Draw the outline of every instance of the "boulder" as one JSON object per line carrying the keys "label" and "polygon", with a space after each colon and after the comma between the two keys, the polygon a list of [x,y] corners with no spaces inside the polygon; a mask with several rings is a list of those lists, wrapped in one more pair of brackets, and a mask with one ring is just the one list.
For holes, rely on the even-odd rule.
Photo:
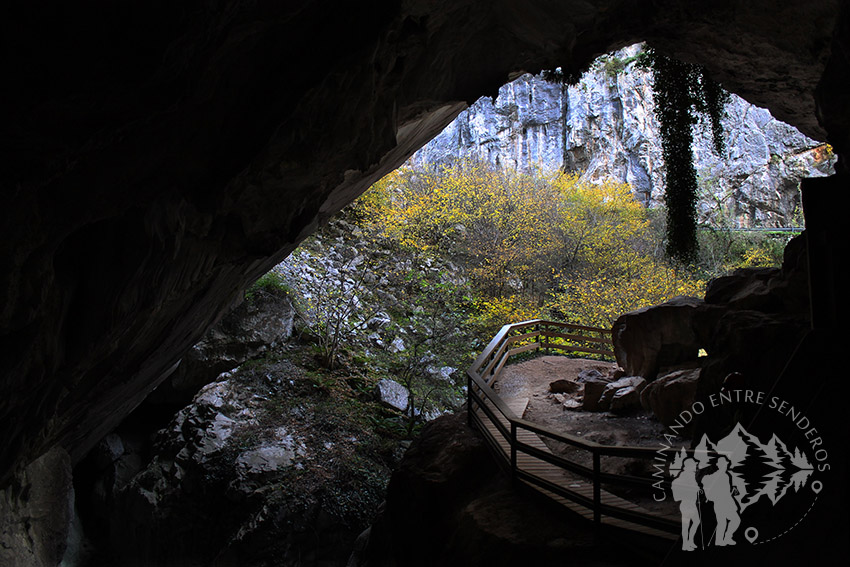
{"label": "boulder", "polygon": [[646,409],[651,410],[659,421],[668,427],[673,424],[677,417],[683,411],[690,408],[696,399],[697,386],[701,369],[696,368],[675,371],[661,376],[646,386],[640,396],[640,403]]}
{"label": "boulder", "polygon": [[554,381],[549,384],[549,392],[560,394],[565,393],[574,393],[581,389],[580,384],[566,379],[560,379]]}
{"label": "boulder", "polygon": [[628,376],[640,376],[649,381],[655,378],[660,368],[696,359],[700,348],[705,347],[712,325],[704,317],[703,300],[693,297],[679,296],[665,303],[633,311],[620,316],[613,326],[612,333],[615,355],[618,363]]}
{"label": "boulder", "polygon": [[403,412],[408,408],[409,391],[405,386],[395,381],[388,379],[381,379],[375,387],[375,393],[379,402],[393,408]]}
{"label": "boulder", "polygon": [[603,409],[599,407],[599,400],[606,388],[610,382],[607,378],[589,379],[584,384],[583,404],[582,405],[583,409],[587,411],[603,411]]}
{"label": "boulder", "polygon": [[593,368],[587,368],[580,371],[578,375],[577,382],[581,383],[585,383],[589,381],[604,379],[607,380],[610,380],[597,369]]}
{"label": "boulder", "polygon": [[613,401],[619,394],[620,399],[617,403],[617,409],[621,410],[639,405],[639,395],[646,385],[646,381],[642,378],[638,376],[627,376],[607,384],[604,389],[597,402],[598,411],[614,410]]}
{"label": "boulder", "polygon": [[609,372],[608,377],[612,380],[617,380],[627,375],[624,369],[618,366],[614,366]]}
{"label": "boulder", "polygon": [[613,412],[623,412],[640,406],[640,393],[636,387],[632,386],[628,386],[628,387],[617,390],[611,400],[609,409]]}

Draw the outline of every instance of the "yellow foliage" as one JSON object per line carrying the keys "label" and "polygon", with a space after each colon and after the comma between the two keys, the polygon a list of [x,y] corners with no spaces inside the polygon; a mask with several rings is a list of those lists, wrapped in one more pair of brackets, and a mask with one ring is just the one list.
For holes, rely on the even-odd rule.
{"label": "yellow foliage", "polygon": [[526,297],[514,294],[506,297],[481,299],[476,304],[475,314],[470,318],[470,322],[477,326],[482,332],[492,334],[502,326],[509,323],[515,323],[540,318],[540,308]]}
{"label": "yellow foliage", "polygon": [[670,268],[645,257],[639,262],[640,267],[634,271],[631,277],[623,278],[610,278],[603,274],[596,277],[576,277],[569,282],[564,292],[556,293],[546,306],[549,312],[566,321],[581,324],[609,328],[620,315],[630,311],[665,302],[674,297],[683,295],[702,297],[705,284],[701,281],[677,274]]}
{"label": "yellow foliage", "polygon": [[608,327],[621,313],[664,301],[676,295],[700,295],[704,283],[678,276],[664,263],[654,259],[656,246],[645,208],[633,199],[630,185],[612,181],[599,184],[584,182],[574,175],[561,173],[526,175],[495,170],[485,163],[465,162],[454,166],[427,170],[400,169],[380,180],[366,196],[370,217],[384,226],[385,234],[403,246],[427,253],[446,254],[463,266],[479,299],[470,321],[489,332],[506,323],[536,318],[543,312],[554,313],[576,323]]}
{"label": "yellow foliage", "polygon": [[552,191],[536,177],[493,170],[488,165],[467,162],[459,165],[434,171],[399,170],[380,181],[378,189],[389,194],[393,205],[383,214],[387,232],[405,246],[425,251],[443,250],[464,261],[477,285],[495,295],[501,295],[506,291],[505,284],[512,277],[526,280],[533,271],[545,268],[542,256],[557,248],[554,229],[557,224],[556,212],[541,190]]}
{"label": "yellow foliage", "polygon": [[[739,267],[766,267],[775,265],[775,261],[768,252],[768,251],[760,247],[753,247],[747,249],[744,254],[743,261]],[[734,267],[730,267],[731,270]]]}

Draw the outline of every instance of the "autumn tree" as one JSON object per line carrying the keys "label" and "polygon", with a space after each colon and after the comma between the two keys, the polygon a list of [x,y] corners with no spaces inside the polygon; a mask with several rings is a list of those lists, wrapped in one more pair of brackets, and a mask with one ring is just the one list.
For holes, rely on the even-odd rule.
{"label": "autumn tree", "polygon": [[[652,255],[656,249],[646,210],[633,199],[629,185],[615,182],[596,184],[581,181],[577,176],[560,173],[521,174],[497,170],[483,163],[463,162],[449,167],[398,170],[377,184],[370,198],[373,218],[382,218],[387,232],[403,246],[425,252],[445,254],[462,265],[478,295],[477,308],[469,320],[486,330],[509,321],[536,317],[547,312],[585,322],[606,324],[615,309],[666,299],[669,293],[699,290],[697,284],[685,281]],[[578,304],[599,301],[600,305],[579,309]],[[599,292],[603,289],[618,290],[606,295]]]}

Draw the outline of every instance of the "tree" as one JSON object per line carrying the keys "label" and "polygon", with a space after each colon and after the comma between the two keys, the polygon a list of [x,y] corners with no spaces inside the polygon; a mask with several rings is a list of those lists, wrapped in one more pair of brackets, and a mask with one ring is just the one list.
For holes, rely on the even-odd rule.
{"label": "tree", "polygon": [[301,248],[294,254],[299,265],[305,266],[300,274],[291,278],[290,285],[297,291],[295,304],[300,317],[306,322],[317,345],[320,363],[328,369],[333,369],[336,365],[341,347],[379,311],[376,301],[362,301],[363,294],[369,293],[365,285],[366,276],[372,268],[364,257],[353,257],[341,264],[338,268],[321,265],[318,261],[311,261],[312,254],[305,248]]}
{"label": "tree", "polygon": [[499,171],[481,163],[464,162],[436,170],[398,170],[375,187],[384,197],[372,198],[384,208],[381,217],[389,219],[387,233],[408,249],[447,256],[462,266],[476,299],[468,320],[483,333],[490,333],[506,322],[534,318],[548,312],[578,323],[595,323],[607,326],[621,311],[665,300],[680,293],[696,293],[702,284],[684,277],[656,256],[655,235],[651,232],[648,211],[635,201],[628,184],[611,181],[595,184],[581,181],[577,175],[559,173],[524,175]]}

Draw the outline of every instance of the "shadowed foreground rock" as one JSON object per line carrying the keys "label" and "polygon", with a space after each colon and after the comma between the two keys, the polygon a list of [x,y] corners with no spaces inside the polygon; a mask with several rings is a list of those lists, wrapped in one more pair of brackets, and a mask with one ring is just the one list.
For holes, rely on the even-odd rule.
{"label": "shadowed foreground rock", "polygon": [[591,523],[578,519],[572,521],[544,503],[513,490],[506,474],[499,468],[479,434],[467,427],[466,412],[445,416],[427,424],[419,437],[411,446],[391,480],[383,511],[370,530],[362,535],[349,567],[434,567],[448,565],[486,565],[495,567],[525,565],[540,567],[572,565],[618,566],[652,564],[650,559],[642,557],[616,539],[596,536]]}
{"label": "shadowed foreground rock", "polygon": [[[650,383],[641,399],[644,406],[651,409],[662,423],[669,426],[679,414],[693,403],[719,391],[730,374],[736,375],[735,387],[769,391],[793,352],[811,326],[808,304],[808,270],[804,234],[791,240],[785,250],[782,268],[745,268],[711,281],[705,295],[705,301],[695,298],[679,297],[665,303],[620,315],[613,327],[614,348],[618,361],[626,371],[645,377]],[[706,424],[701,426],[721,428],[727,424]],[[698,349],[704,349],[703,356],[698,356]],[[819,361],[810,361],[813,369]]]}

